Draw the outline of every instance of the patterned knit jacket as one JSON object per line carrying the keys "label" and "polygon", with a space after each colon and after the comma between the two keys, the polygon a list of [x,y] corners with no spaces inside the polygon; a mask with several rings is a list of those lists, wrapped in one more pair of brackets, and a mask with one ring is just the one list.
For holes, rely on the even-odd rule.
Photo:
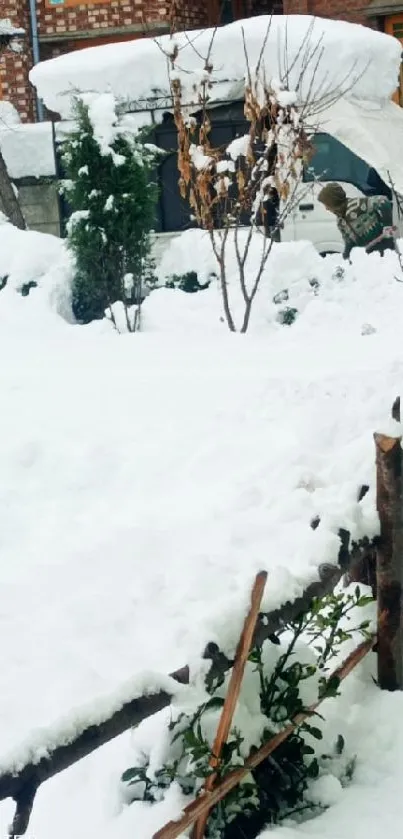
{"label": "patterned knit jacket", "polygon": [[393,219],[393,210],[391,201],[382,196],[364,198],[347,200],[347,209],[344,217],[338,219],[337,224],[344,241],[345,247],[343,257],[348,258],[353,247],[363,247],[369,252],[373,246],[379,243],[390,243],[394,236]]}

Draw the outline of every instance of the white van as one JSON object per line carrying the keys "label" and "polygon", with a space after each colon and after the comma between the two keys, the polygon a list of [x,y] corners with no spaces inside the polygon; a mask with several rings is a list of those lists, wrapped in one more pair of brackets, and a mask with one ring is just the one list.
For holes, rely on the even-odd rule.
{"label": "white van", "polygon": [[352,103],[341,99],[321,114],[312,130],[312,141],[316,151],[309,164],[304,170],[303,183],[300,188],[301,196],[293,212],[285,221],[281,234],[281,241],[310,240],[320,254],[343,252],[343,243],[334,217],[317,199],[318,194],[326,182],[337,182],[341,184],[350,198],[374,195],[384,195],[394,200],[394,222],[398,229],[398,235],[403,236],[403,219],[400,204],[393,192],[403,196],[403,110],[390,101],[381,106],[363,102]]}

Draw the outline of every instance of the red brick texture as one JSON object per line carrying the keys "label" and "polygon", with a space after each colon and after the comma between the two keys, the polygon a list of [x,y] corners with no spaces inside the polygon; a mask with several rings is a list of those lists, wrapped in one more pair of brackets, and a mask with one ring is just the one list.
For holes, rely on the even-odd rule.
{"label": "red brick texture", "polygon": [[21,0],[0,0],[0,17],[9,19],[16,28],[25,28],[26,36],[20,40],[22,47],[22,52],[15,52],[9,48],[3,48],[0,55],[0,97],[12,102],[17,109],[22,120],[31,122],[34,118],[34,97],[32,89],[28,82],[28,73],[32,63],[32,57],[29,34],[29,26],[28,3]]}
{"label": "red brick texture", "polygon": [[[93,0],[89,3],[78,0],[64,0],[63,5],[55,5],[49,0],[36,0],[41,59],[44,60],[72,50],[109,42],[126,40],[169,31],[172,21],[172,0]],[[1,11],[0,16],[10,18],[15,25],[26,29],[23,53],[17,54],[7,50],[0,56],[0,97],[11,101],[17,109],[23,121],[32,121],[35,117],[35,96],[28,80],[28,73],[32,63],[32,53],[30,45],[30,25],[27,0],[0,0]],[[175,25],[179,29],[202,27],[208,24],[207,3],[203,0],[174,0]]]}
{"label": "red brick texture", "polygon": [[[350,22],[363,24],[367,26],[377,28],[377,22],[366,17],[364,10],[366,4],[358,0],[284,0],[284,14],[308,14],[328,18],[345,20]],[[369,5],[370,0],[366,3]]]}

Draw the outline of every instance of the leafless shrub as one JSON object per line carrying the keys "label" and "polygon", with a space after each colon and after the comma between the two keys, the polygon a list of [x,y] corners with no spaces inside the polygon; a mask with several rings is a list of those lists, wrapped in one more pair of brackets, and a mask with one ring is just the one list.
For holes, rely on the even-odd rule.
{"label": "leafless shrub", "polygon": [[[297,101],[297,95],[280,82],[267,79],[264,66],[264,53],[270,29],[269,22],[256,67],[250,68],[245,38],[243,39],[246,73],[244,100],[244,112],[249,128],[245,135],[224,146],[212,146],[209,106],[214,80],[214,70],[211,56],[216,30],[213,31],[207,54],[204,58],[197,53],[202,62],[201,71],[193,86],[193,102],[190,108],[186,100],[178,68],[179,51],[173,39],[171,54],[167,55],[175,125],[178,133],[178,158],[179,186],[182,197],[187,199],[198,226],[208,231],[217,264],[226,323],[231,331],[247,332],[253,305],[273,244],[284,221],[301,198],[302,163],[310,160],[313,151]],[[241,323],[237,326],[231,307],[226,262],[227,245],[233,237],[240,286],[244,307]],[[247,260],[253,237],[257,232],[261,237],[261,251],[257,271],[251,282],[247,274]],[[245,225],[245,218],[249,222],[246,235],[240,236],[240,231]],[[199,121],[192,116],[191,109],[200,111]],[[278,202],[279,208],[276,214],[268,212]]]}

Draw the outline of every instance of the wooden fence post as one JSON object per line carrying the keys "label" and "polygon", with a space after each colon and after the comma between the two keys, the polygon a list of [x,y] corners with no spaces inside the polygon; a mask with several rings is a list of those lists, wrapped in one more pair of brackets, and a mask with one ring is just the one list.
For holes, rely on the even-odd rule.
{"label": "wooden fence post", "polygon": [[[401,437],[392,437],[378,433],[374,435],[376,450],[376,500],[380,523],[380,536],[376,551],[377,555],[376,569],[377,583],[378,633],[377,645],[378,667],[378,682],[381,689],[394,690],[403,688],[403,628],[402,624],[403,610],[402,598],[403,584],[403,510],[402,487],[402,458]],[[399,403],[395,401],[392,413],[395,420],[400,415],[396,409]]]}
{"label": "wooden fence post", "polygon": [[[210,761],[210,767],[213,771],[206,779],[204,790],[206,794],[212,790],[216,781],[221,758],[221,751],[228,739],[236,706],[242,686],[242,682],[252,643],[257,620],[267,577],[267,572],[263,571],[256,576],[251,597],[251,607],[244,624],[243,630],[238,645],[226,696],[213,745]],[[192,839],[203,839],[210,810],[206,810],[195,823]]]}

